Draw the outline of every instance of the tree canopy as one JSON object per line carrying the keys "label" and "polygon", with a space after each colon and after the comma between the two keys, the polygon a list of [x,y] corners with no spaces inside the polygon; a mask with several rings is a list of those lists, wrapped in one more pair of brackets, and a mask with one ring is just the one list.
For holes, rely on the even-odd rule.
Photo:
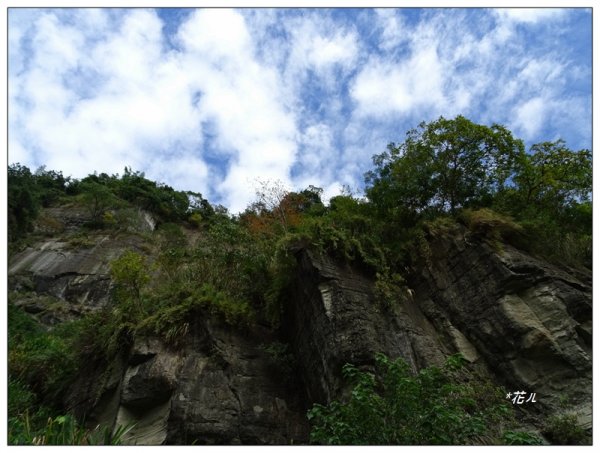
{"label": "tree canopy", "polygon": [[523,143],[513,137],[510,131],[499,125],[489,127],[476,124],[461,116],[450,121],[442,117],[430,123],[421,123],[418,128],[408,131],[406,140],[400,144],[390,143],[384,153],[374,156],[375,169],[365,174],[368,185],[367,196],[379,208],[388,211],[398,210],[405,215],[414,215],[426,212],[454,212],[459,208],[489,205],[494,195],[503,189],[514,168],[516,162],[523,153]]}

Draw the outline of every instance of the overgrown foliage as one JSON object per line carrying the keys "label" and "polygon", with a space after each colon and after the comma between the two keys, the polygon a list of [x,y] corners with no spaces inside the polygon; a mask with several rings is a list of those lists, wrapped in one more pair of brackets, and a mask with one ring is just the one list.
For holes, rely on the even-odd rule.
{"label": "overgrown foliage", "polygon": [[49,406],[56,406],[60,403],[65,387],[73,378],[77,368],[77,364],[70,348],[70,334],[67,328],[58,329],[48,333],[33,319],[21,309],[9,302],[8,307],[8,347],[8,370],[10,378],[22,385],[23,390],[36,395],[36,399]]}
{"label": "overgrown foliage", "polygon": [[[384,242],[397,248],[410,241],[410,230],[424,221],[444,215],[461,216],[461,211],[468,210],[466,216],[471,218],[476,212],[481,227],[496,235],[506,234],[510,219],[512,232],[523,233],[521,244],[528,244],[530,250],[554,261],[591,268],[591,221],[592,163],[590,150],[571,151],[561,140],[533,145],[526,153],[522,143],[502,126],[496,125],[489,127],[475,124],[461,116],[451,120],[442,118],[409,131],[406,140],[400,144],[391,143],[384,153],[374,156],[375,168],[366,174],[367,187],[366,192],[383,232]],[[484,213],[490,221],[493,216],[495,222],[483,222]]]}
{"label": "overgrown foliage", "polygon": [[92,429],[86,428],[79,424],[75,418],[69,415],[50,416],[40,423],[40,418],[45,415],[37,412],[33,417],[26,412],[19,416],[9,419],[9,444],[16,445],[52,445],[75,446],[102,445],[121,445],[124,437],[134,426],[120,426],[113,430],[111,427],[98,425]]}
{"label": "overgrown foliage", "polygon": [[[157,335],[173,347],[180,347],[194,322],[211,315],[238,329],[258,323],[277,329],[294,284],[297,251],[307,248],[353,266],[374,278],[377,298],[384,309],[409,300],[411,293],[406,283],[415,264],[434,260],[432,240],[464,234],[467,240],[485,240],[500,251],[506,242],[563,265],[592,267],[591,151],[571,151],[562,140],[535,144],[526,152],[523,143],[502,125],[482,126],[460,116],[453,119],[440,118],[409,131],[403,143],[390,143],[386,151],[374,157],[374,168],[366,174],[365,197],[344,193],[330,199],[327,205],[321,200],[323,189],[312,186],[294,193],[278,182],[260,182],[256,199],[241,215],[230,215],[224,207],[213,206],[198,193],[178,191],[127,167],[122,175],[93,174],[79,180],[42,167],[34,172],[19,163],[8,166],[8,233],[10,254],[24,247],[39,235],[62,233],[67,227],[49,215],[51,207],[67,207],[85,214],[85,226],[66,238],[72,248],[91,247],[90,228],[115,236],[134,233],[146,244],[125,252],[110,264],[115,291],[111,303],[75,322],[45,330],[21,310],[9,303],[9,415],[16,438],[32,442],[44,429],[77,431],[62,411],[61,396],[81,363],[100,362],[106,366],[129,349],[136,335]],[[492,420],[504,423],[495,399],[482,406],[476,386],[453,379],[450,368],[424,370],[413,376],[405,365],[378,356],[378,374],[372,375],[348,366],[343,373],[357,386],[348,402],[313,409],[310,416],[317,425],[313,440],[325,443],[487,443],[526,444],[538,442],[522,431],[494,431]],[[569,420],[559,420],[552,427],[556,440],[578,437],[568,426]],[[398,392],[407,398],[405,405],[425,418],[410,415],[398,404]],[[406,423],[406,430],[393,431],[391,423]],[[31,437],[24,434],[29,423]]]}
{"label": "overgrown foliage", "polygon": [[547,421],[544,430],[544,435],[547,436],[552,443],[558,445],[588,445],[591,443],[589,437],[583,428],[579,426],[576,415],[566,413],[564,414],[551,416]]}
{"label": "overgrown foliage", "polygon": [[75,378],[78,369],[81,365],[77,348],[81,343],[79,322],[65,324],[48,332],[33,319],[19,308],[9,302],[8,306],[9,346],[8,369],[8,442],[12,445],[117,445],[130,427],[123,427],[114,431],[108,427],[97,426],[93,429],[88,429],[79,424],[70,414],[65,414],[62,402],[64,394]]}
{"label": "overgrown foliage", "polygon": [[[430,123],[421,123],[417,129],[410,130],[405,141],[399,145],[391,143],[386,152],[374,157],[375,169],[367,174],[367,181],[371,184],[366,193],[378,208],[396,217],[403,214],[414,218],[426,213],[453,212],[462,207],[489,205],[492,197],[503,188],[523,147],[522,142],[514,138],[508,130],[498,124],[488,127],[475,124],[459,115],[454,121],[441,118]],[[392,210],[399,210],[398,215]]]}
{"label": "overgrown foliage", "polygon": [[[463,359],[459,356],[450,357],[443,368],[434,367],[424,368],[414,375],[407,363],[401,359],[392,360],[382,354],[377,354],[375,373],[361,370],[347,363],[342,370],[343,375],[353,386],[347,401],[335,401],[327,406],[316,404],[307,414],[312,424],[311,441],[315,443],[337,445],[464,445],[501,443],[503,430],[511,425],[512,407],[503,399],[503,392],[488,383],[465,379]],[[534,440],[533,435],[521,435],[521,441]]]}

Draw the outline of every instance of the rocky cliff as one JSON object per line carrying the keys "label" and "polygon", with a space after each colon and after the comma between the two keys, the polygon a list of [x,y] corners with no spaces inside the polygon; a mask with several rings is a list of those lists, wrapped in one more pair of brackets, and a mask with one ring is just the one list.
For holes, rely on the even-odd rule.
{"label": "rocky cliff", "polygon": [[[560,269],[506,244],[493,245],[480,238],[454,234],[428,239],[428,254],[406,275],[407,287],[392,305],[384,306],[375,299],[374,280],[349,265],[304,248],[296,251],[297,268],[286,294],[281,329],[274,331],[259,325],[235,329],[207,313],[189,319],[177,349],[152,336],[136,337],[131,349],[108,367],[83,369],[65,403],[90,423],[135,424],[126,441],[133,444],[307,444],[309,429],[305,411],[315,402],[326,403],[341,396],[345,388],[339,371],[346,362],[369,368],[377,352],[405,359],[414,370],[442,363],[448,355],[458,352],[508,390],[536,392],[537,404],[523,405],[524,417],[530,425],[565,406],[576,414],[582,427],[591,427],[592,361],[592,299],[591,276],[588,272]],[[9,289],[16,292],[15,303],[50,325],[109,303],[111,286],[108,263],[126,247],[144,250],[144,237],[132,234],[109,238],[100,234],[87,237],[84,242],[44,239],[12,257],[9,266]]]}

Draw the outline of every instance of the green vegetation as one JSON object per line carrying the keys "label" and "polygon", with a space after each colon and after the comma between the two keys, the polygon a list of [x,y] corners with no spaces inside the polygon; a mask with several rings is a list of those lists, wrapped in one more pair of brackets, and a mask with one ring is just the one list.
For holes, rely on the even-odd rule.
{"label": "green vegetation", "polygon": [[71,415],[62,415],[54,417],[48,417],[44,424],[39,428],[34,428],[35,420],[26,413],[22,417],[9,419],[9,434],[12,445],[75,445],[79,446],[96,445],[121,445],[123,438],[134,426],[120,426],[114,430],[99,425],[92,429],[83,428]]}
{"label": "green vegetation", "polygon": [[[434,367],[424,368],[414,375],[407,363],[401,359],[391,360],[380,353],[376,358],[376,372],[372,373],[360,370],[347,363],[343,368],[343,375],[353,386],[347,401],[342,402],[334,401],[328,406],[317,404],[307,414],[312,424],[311,441],[315,443],[337,445],[466,445],[503,443],[502,432],[514,423],[511,405],[504,400],[504,392],[475,378],[467,379],[462,358],[458,356],[450,357],[443,368]],[[505,439],[515,443],[539,443],[539,439],[530,434],[510,432]]]}
{"label": "green vegetation", "polygon": [[78,334],[77,323],[67,323],[47,333],[35,320],[9,302],[8,308],[9,344],[8,369],[8,444],[19,445],[115,445],[120,443],[123,435],[131,428],[121,426],[113,432],[107,427],[98,426],[93,429],[88,429],[82,426],[70,415],[64,413],[62,402],[65,392],[76,377],[77,370],[81,363],[75,347],[81,344],[82,339]]}
{"label": "green vegetation", "polygon": [[111,263],[111,275],[117,287],[118,297],[121,301],[134,306],[139,315],[143,315],[145,310],[142,304],[141,291],[144,285],[150,280],[150,276],[147,272],[148,263],[145,258],[141,255],[132,251],[127,251],[122,255]]}
{"label": "green vegetation", "polygon": [[[525,152],[522,142],[500,125],[488,127],[475,124],[460,116],[452,120],[440,119],[408,132],[406,140],[400,145],[390,144],[387,151],[374,157],[375,169],[367,173],[366,193],[381,226],[382,242],[399,250],[414,242],[415,230],[426,221],[448,215],[477,222],[493,235],[518,232],[523,234],[519,244],[526,244],[530,250],[556,262],[591,267],[591,212],[592,164],[590,150],[570,151],[561,140],[533,145],[529,152]],[[470,219],[476,211],[478,218]]]}
{"label": "green vegetation", "polygon": [[[453,119],[442,118],[409,131],[401,144],[391,143],[384,153],[374,156],[374,168],[366,174],[365,197],[344,193],[322,203],[322,189],[313,186],[291,193],[279,183],[260,183],[255,201],[240,215],[230,215],[224,207],[210,205],[199,193],[180,191],[147,179],[143,173],[126,168],[123,175],[92,174],[80,180],[41,168],[34,172],[17,163],[8,167],[8,222],[9,254],[16,252],[39,236],[66,231],[66,242],[76,248],[95,246],[91,232],[116,238],[135,234],[139,241],[109,265],[114,286],[111,304],[74,322],[45,329],[9,302],[9,434],[11,443],[31,443],[43,436],[47,443],[52,437],[43,430],[76,432],[69,439],[75,443],[85,437],[66,416],[62,399],[81,363],[95,363],[108,368],[115,358],[128,352],[136,335],[157,335],[173,348],[182,347],[192,324],[214,316],[236,329],[246,329],[257,323],[277,331],[293,283],[296,261],[293,253],[303,247],[351,265],[374,278],[377,298],[383,311],[408,299],[406,280],[417,264],[432,265],[435,239],[466,234],[471,241],[484,240],[500,251],[508,243],[565,266],[592,267],[591,151],[570,151],[561,140],[533,145],[529,150],[502,125],[480,126],[460,116]],[[344,373],[356,386],[349,401],[311,410],[314,442],[331,443],[488,443],[525,444],[538,442],[526,433],[511,431],[505,414],[496,400],[484,404],[475,385],[454,379],[453,369],[426,369],[416,375],[409,374],[405,364],[379,357],[376,376],[346,366]],[[83,227],[72,232],[50,215],[52,207],[83,213]],[[557,442],[578,437],[566,433],[565,423],[556,422],[551,430]],[[287,351],[269,346],[274,362],[293,363]],[[415,415],[403,412],[397,396],[401,394]],[[400,433],[390,428],[391,419],[408,427]],[[148,232],[148,212],[157,228]]]}
{"label": "green vegetation", "polygon": [[545,426],[544,434],[553,444],[562,445],[589,445],[591,442],[584,430],[578,425],[576,415],[572,414],[554,415],[548,419]]}
{"label": "green vegetation", "polygon": [[391,213],[393,218],[411,220],[430,213],[453,212],[464,207],[488,205],[496,193],[503,188],[523,147],[522,142],[513,138],[511,133],[502,126],[496,125],[488,127],[475,124],[461,116],[453,120],[440,119],[429,124],[423,123],[418,128],[408,132],[406,140],[400,145],[390,144],[387,151],[374,158],[376,169],[366,174],[370,185],[367,194],[381,212]]}

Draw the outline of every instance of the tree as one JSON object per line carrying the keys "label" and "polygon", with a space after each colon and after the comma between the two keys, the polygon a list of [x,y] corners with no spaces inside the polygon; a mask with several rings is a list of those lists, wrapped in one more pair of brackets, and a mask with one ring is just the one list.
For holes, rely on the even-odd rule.
{"label": "tree", "polygon": [[391,142],[386,152],[373,157],[376,169],[366,174],[367,196],[382,211],[397,217],[406,216],[410,223],[425,212],[455,212],[458,208],[489,205],[494,195],[502,190],[513,169],[515,161],[523,152],[523,144],[504,127],[496,124],[490,127],[476,124],[463,117],[459,116],[452,120],[441,118],[430,123],[421,123],[417,129],[410,130],[404,143],[397,145]]}
{"label": "tree", "polygon": [[141,291],[145,284],[150,280],[150,276],[147,272],[147,263],[145,257],[131,250],[126,252],[120,257],[110,263],[111,275],[118,287],[121,302],[127,303],[132,302],[135,306],[137,311],[141,316],[144,312],[141,299]]}
{"label": "tree", "polygon": [[66,189],[70,182],[71,178],[69,177],[65,178],[61,171],[46,170],[46,166],[40,166],[35,173],[35,181],[39,191],[40,191],[40,199],[42,206],[47,207],[53,203],[62,195],[66,194]]}
{"label": "tree", "polygon": [[506,188],[496,199],[493,208],[511,215],[525,227],[531,240],[530,244],[534,250],[553,260],[564,264],[592,266],[592,153],[588,150],[572,151],[566,147],[564,141],[545,142],[533,145],[529,153],[521,155],[516,164],[511,186]]}
{"label": "tree", "polygon": [[258,180],[258,186],[256,190],[256,201],[251,204],[241,216],[241,220],[245,223],[252,234],[269,238],[288,231],[292,227],[297,226],[300,220],[301,211],[308,208],[310,202],[308,198],[303,195],[289,191],[281,181],[264,181]]}
{"label": "tree", "polygon": [[563,140],[558,140],[554,142],[545,142],[533,145],[529,153],[522,155],[518,163],[514,180],[519,192],[522,203],[550,206],[554,209],[558,209],[589,200],[592,190],[592,153],[588,150],[582,150],[574,152],[567,148]]}
{"label": "tree", "polygon": [[7,187],[8,203],[8,236],[9,242],[21,238],[28,232],[33,230],[33,222],[37,216],[40,206],[39,195],[36,186],[34,177],[28,167],[18,163],[8,166],[8,183]]}
{"label": "tree", "polygon": [[100,183],[92,181],[85,181],[80,184],[80,188],[82,193],[82,199],[90,215],[90,224],[93,226],[101,226],[103,222],[103,216],[106,210],[115,202],[116,198],[108,187]]}

